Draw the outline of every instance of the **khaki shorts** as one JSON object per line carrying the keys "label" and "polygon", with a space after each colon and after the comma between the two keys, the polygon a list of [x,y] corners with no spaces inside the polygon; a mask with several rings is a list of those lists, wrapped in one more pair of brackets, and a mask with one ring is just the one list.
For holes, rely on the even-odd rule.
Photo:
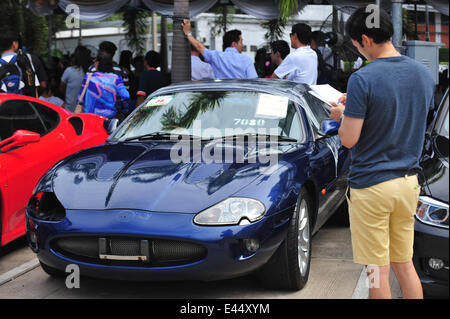
{"label": "khaki shorts", "polygon": [[417,176],[406,176],[391,180],[363,189],[350,189],[350,199],[347,191],[347,200],[349,207],[350,224],[354,262],[358,264],[384,266],[394,262],[402,263],[411,261],[413,254],[414,228],[414,216],[416,211],[420,189],[418,183]]}

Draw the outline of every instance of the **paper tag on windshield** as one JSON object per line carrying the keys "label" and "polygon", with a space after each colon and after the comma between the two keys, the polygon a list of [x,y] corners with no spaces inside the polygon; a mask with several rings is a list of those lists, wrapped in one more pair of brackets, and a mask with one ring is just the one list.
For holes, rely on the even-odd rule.
{"label": "paper tag on windshield", "polygon": [[268,118],[272,119],[285,118],[287,114],[287,111],[289,100],[287,97],[276,96],[268,94],[260,94],[259,100],[255,116],[256,117]]}
{"label": "paper tag on windshield", "polygon": [[159,106],[163,106],[167,105],[173,100],[174,96],[175,95],[168,95],[166,96],[158,96],[151,99],[146,105],[148,107]]}

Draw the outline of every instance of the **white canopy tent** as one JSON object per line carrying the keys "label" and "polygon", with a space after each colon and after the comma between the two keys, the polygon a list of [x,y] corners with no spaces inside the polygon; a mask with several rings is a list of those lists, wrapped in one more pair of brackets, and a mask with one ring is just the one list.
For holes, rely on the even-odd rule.
{"label": "white canopy tent", "polygon": [[[64,12],[68,12],[73,4],[77,5],[80,11],[80,20],[94,21],[104,19],[112,15],[125,6],[136,7],[136,8],[144,6],[153,11],[166,16],[173,16],[173,1],[169,0],[96,0],[92,1],[88,0],[28,0],[28,5],[33,12],[38,15],[47,15],[52,13],[56,5],[51,5],[48,3],[56,3]],[[274,19],[278,17],[278,3],[274,0],[229,0],[235,5],[244,12],[255,17],[266,19]],[[345,12],[350,13],[354,8],[369,4],[373,4],[377,1],[359,0],[329,0],[329,2]],[[220,0],[190,0],[190,18],[208,10]],[[445,15],[449,15],[449,8],[447,0],[424,0],[432,7]],[[298,0],[298,13],[310,2],[305,0]],[[404,0],[405,3],[414,3],[414,0]],[[382,2],[390,2],[390,0],[382,0]]]}
{"label": "white canopy tent", "polygon": [[[105,19],[118,11],[125,6],[136,7],[136,8],[144,6],[153,11],[166,16],[173,16],[173,1],[161,0],[114,0],[116,1],[106,0],[90,1],[82,0],[59,0],[56,5],[67,13],[71,11],[70,5],[77,5],[80,13],[80,20],[93,21]],[[266,19],[274,19],[278,17],[278,4],[273,0],[231,0],[232,3],[238,7],[244,12],[253,16]],[[190,11],[189,17],[193,17],[208,10],[216,4],[219,0],[191,0],[189,5]],[[35,0],[28,0],[29,7],[36,15],[50,15],[53,11],[54,7],[49,5],[49,1]],[[298,0],[298,12],[306,6],[307,1],[303,0]]]}

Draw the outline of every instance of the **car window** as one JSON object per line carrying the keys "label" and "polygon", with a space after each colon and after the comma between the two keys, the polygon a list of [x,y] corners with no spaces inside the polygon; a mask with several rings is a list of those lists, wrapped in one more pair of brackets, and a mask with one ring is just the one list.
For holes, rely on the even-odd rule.
{"label": "car window", "polygon": [[1,140],[8,138],[14,134],[18,130],[25,130],[35,132],[45,136],[46,131],[45,127],[40,117],[32,106],[28,101],[19,100],[5,101],[0,107],[0,136]]}
{"label": "car window", "polygon": [[46,130],[46,134],[53,130],[53,129],[57,127],[60,121],[60,117],[58,113],[50,108],[34,102],[30,102],[35,108],[36,110],[39,114],[41,118]]}
{"label": "car window", "polygon": [[304,98],[308,104],[313,114],[317,120],[319,124],[324,120],[329,119],[330,119],[330,113],[329,108],[326,103],[325,103],[317,98],[308,93],[304,95]]}
{"label": "car window", "polygon": [[154,132],[160,132],[177,134],[181,133],[180,129],[187,133],[206,138],[227,136],[246,133],[260,133],[293,138],[297,140],[303,140],[305,135],[297,110],[297,105],[286,97],[255,92],[235,91],[196,91],[192,92],[183,92],[153,97],[137,110],[110,139],[112,141],[117,140],[122,141],[126,139]]}

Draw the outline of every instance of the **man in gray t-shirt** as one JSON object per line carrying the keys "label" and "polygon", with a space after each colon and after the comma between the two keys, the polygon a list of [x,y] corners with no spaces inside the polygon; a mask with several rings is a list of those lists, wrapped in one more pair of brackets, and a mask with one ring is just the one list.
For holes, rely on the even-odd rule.
{"label": "man in gray t-shirt", "polygon": [[339,135],[344,146],[352,149],[352,160],[348,180],[350,189],[347,193],[354,262],[365,265],[369,278],[373,279],[369,288],[369,298],[391,298],[389,282],[390,265],[393,269],[401,286],[403,298],[423,298],[422,286],[412,261],[414,233],[414,218],[420,190],[416,174],[420,171],[419,161],[424,141],[427,114],[433,100],[434,84],[430,73],[426,67],[415,61],[402,55],[396,50],[391,41],[393,30],[391,18],[386,12],[380,10],[378,27],[369,27],[371,10],[362,7],[354,12],[347,22],[346,29],[352,40],[353,44],[371,63],[350,77],[347,89],[347,95],[341,98],[341,104],[334,103],[331,112],[332,118],[341,122]]}

